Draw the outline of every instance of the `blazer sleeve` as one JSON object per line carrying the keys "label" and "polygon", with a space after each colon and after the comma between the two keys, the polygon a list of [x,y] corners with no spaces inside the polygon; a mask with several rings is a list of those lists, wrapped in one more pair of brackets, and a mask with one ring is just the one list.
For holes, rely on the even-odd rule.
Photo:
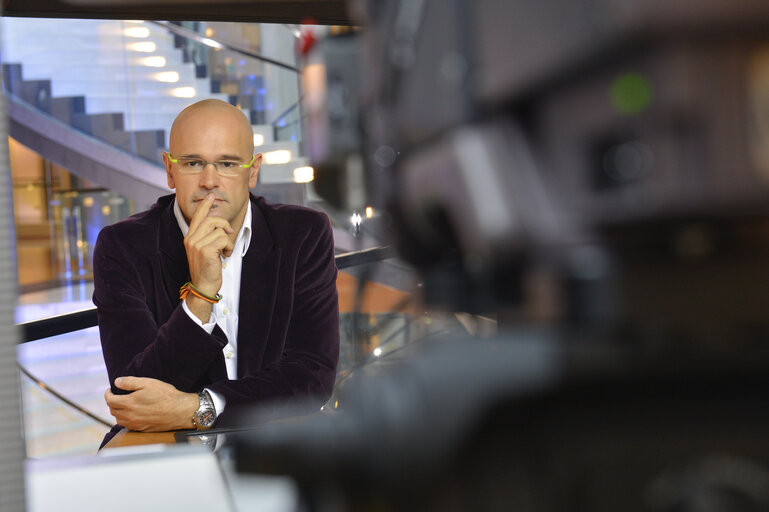
{"label": "blazer sleeve", "polygon": [[227,401],[224,423],[232,423],[232,408],[244,405],[263,405],[289,402],[294,406],[303,407],[308,411],[317,410],[330,396],[333,389],[339,355],[339,312],[336,280],[337,276],[332,229],[327,216],[314,212],[311,227],[301,244],[296,261],[292,310],[287,329],[281,359],[276,362],[242,376],[237,380],[221,380],[208,387],[223,395]]}
{"label": "blazer sleeve", "polygon": [[180,305],[176,305],[165,322],[159,325],[149,302],[154,301],[154,310],[158,309],[156,289],[163,283],[155,283],[151,264],[136,258],[136,248],[126,247],[120,234],[114,227],[106,227],[101,232],[94,247],[94,302],[97,307],[99,328],[104,358],[113,392],[123,392],[114,387],[114,380],[121,376],[151,377],[172,384],[178,389],[188,392],[198,391],[202,381],[216,363],[223,367],[222,348],[228,343],[224,334],[218,326],[210,336],[191,320]]}

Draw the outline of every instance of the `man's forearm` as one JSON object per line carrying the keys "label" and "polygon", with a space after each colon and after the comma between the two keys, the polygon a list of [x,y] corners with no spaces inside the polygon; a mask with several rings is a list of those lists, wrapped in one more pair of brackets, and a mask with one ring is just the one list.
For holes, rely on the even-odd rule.
{"label": "man's forearm", "polygon": [[199,405],[198,395],[194,393],[185,393],[177,390],[174,386],[156,379],[131,377],[116,378],[115,386],[131,393],[127,395],[115,395],[109,389],[105,394],[105,399],[112,415],[114,416],[119,424],[131,430],[150,432],[177,430],[194,428],[192,418]]}

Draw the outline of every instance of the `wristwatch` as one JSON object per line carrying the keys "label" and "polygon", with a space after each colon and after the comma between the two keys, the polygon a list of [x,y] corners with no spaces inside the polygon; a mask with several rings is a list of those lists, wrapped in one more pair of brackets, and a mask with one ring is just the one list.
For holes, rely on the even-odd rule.
{"label": "wristwatch", "polygon": [[213,425],[217,417],[216,411],[211,397],[208,391],[204,390],[198,393],[199,401],[199,407],[193,416],[192,420],[194,425],[197,430],[207,430]]}

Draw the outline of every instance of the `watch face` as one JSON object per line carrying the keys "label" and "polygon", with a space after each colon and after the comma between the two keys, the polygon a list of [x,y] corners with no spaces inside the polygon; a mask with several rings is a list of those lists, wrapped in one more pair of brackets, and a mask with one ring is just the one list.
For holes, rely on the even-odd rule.
{"label": "watch face", "polygon": [[214,409],[205,409],[199,413],[197,417],[197,421],[200,427],[205,428],[212,426],[216,418],[216,415]]}

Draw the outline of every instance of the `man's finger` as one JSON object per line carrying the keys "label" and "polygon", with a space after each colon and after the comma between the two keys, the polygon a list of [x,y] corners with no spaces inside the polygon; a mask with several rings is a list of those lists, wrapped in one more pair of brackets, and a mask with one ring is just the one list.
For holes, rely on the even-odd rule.
{"label": "man's finger", "polygon": [[216,217],[207,217],[200,221],[194,230],[191,228],[184,240],[185,246],[188,247],[198,245],[200,240],[205,237],[218,230],[224,231],[228,236],[235,232],[229,223],[229,222],[224,219]]}
{"label": "man's finger", "polygon": [[104,396],[106,404],[110,409],[114,416],[114,411],[120,410],[124,408],[125,404],[125,399],[127,396],[113,394],[111,390],[107,389]]}
{"label": "man's finger", "polygon": [[233,234],[234,230],[231,225],[226,219],[219,217],[206,217],[200,221],[200,225],[201,229],[205,232],[205,226],[211,226],[211,229],[218,228],[222,229],[229,234]]}
{"label": "man's finger", "polygon": [[221,230],[230,235],[235,232],[227,220],[217,217],[207,217],[200,221],[194,230],[191,227],[185,239],[185,245],[195,244],[202,238],[207,236],[214,231]]}
{"label": "man's finger", "polygon": [[218,228],[198,241],[196,245],[201,251],[209,247],[215,248],[219,253],[229,248],[231,250],[234,246],[230,238],[223,229]]}
{"label": "man's finger", "polygon": [[215,197],[213,193],[209,193],[200,201],[197,209],[193,215],[190,221],[190,231],[194,231],[202,221],[202,220],[206,218],[211,207],[214,203]]}
{"label": "man's finger", "polygon": [[115,386],[120,389],[128,391],[133,391],[141,389],[145,387],[148,379],[140,377],[125,376],[115,379]]}
{"label": "man's finger", "polygon": [[206,218],[211,207],[214,203],[215,198],[214,194],[210,193],[205,196],[205,198],[200,201],[199,205],[196,211],[193,215],[190,221],[190,231],[195,231],[202,220]]}

